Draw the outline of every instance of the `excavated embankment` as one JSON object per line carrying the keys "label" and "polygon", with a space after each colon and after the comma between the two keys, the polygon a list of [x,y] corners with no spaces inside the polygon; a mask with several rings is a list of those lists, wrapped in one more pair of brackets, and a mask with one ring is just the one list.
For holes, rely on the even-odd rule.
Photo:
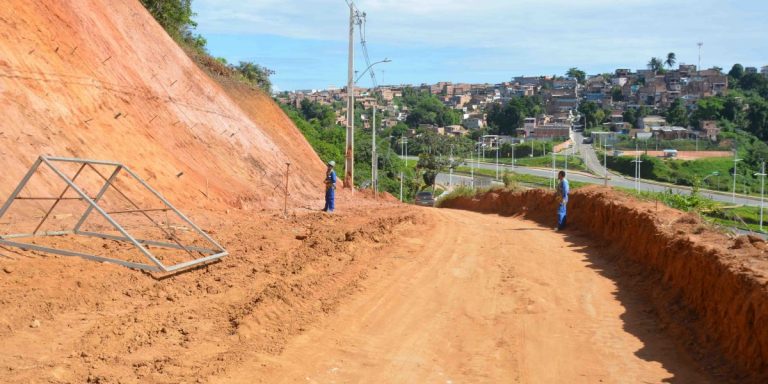
{"label": "excavated embankment", "polygon": [[[623,266],[629,277],[640,279],[669,333],[706,369],[725,379],[741,382],[768,382],[768,328],[762,326],[768,319],[768,245],[756,237],[733,237],[716,231],[701,223],[698,217],[650,202],[642,202],[618,192],[596,187],[588,187],[574,192],[569,203],[568,223],[570,231],[583,232],[616,252],[609,252]],[[522,215],[534,220],[554,225],[556,201],[553,193],[541,190],[531,190],[517,193],[492,191],[473,197],[462,197],[443,202],[443,207],[506,215]]]}

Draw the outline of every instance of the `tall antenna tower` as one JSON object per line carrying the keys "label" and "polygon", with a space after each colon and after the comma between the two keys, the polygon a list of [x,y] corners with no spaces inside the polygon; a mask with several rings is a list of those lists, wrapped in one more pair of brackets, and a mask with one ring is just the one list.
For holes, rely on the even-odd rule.
{"label": "tall antenna tower", "polygon": [[698,63],[697,70],[700,71],[701,71],[701,49],[703,45],[703,43],[704,42],[700,41],[697,43],[698,49]]}

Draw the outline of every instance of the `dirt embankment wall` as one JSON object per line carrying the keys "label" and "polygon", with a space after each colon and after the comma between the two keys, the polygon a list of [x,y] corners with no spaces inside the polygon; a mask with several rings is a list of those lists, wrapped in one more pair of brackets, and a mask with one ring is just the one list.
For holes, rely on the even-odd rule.
{"label": "dirt embankment wall", "polygon": [[[620,193],[596,187],[589,187],[573,192],[568,209],[569,230],[582,231],[616,251],[610,253],[630,269],[630,275],[640,276],[656,307],[660,318],[669,326],[670,333],[703,364],[723,377],[743,382],[768,382],[768,303],[768,257],[766,243],[759,239],[750,237],[733,238],[713,230],[702,224],[697,217],[650,202],[642,202]],[[506,215],[521,215],[554,226],[556,203],[554,193],[539,190],[532,190],[518,193],[488,192],[473,198],[464,197],[444,202],[443,207]]]}
{"label": "dirt embankment wall", "polygon": [[[127,165],[182,208],[201,206],[217,209],[235,206],[280,206],[286,163],[291,163],[290,191],[292,200],[322,199],[323,164],[295,127],[268,96],[254,92],[230,94],[195,65],[137,0],[74,0],[70,1],[6,0],[0,7],[0,128],[0,201],[7,197],[36,158],[42,154],[118,161]],[[58,193],[64,185],[60,182],[39,184],[30,194],[45,196]]]}

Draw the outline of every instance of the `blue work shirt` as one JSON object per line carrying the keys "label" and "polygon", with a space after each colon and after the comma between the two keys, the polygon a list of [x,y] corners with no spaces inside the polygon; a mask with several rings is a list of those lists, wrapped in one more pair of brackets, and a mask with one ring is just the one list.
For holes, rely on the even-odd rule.
{"label": "blue work shirt", "polygon": [[569,185],[567,179],[563,178],[558,185],[557,190],[558,194],[559,193],[563,203],[568,203]]}
{"label": "blue work shirt", "polygon": [[331,172],[329,172],[326,179],[326,183],[328,188],[335,188],[335,185],[337,181],[337,177],[336,176],[335,171],[331,170]]}

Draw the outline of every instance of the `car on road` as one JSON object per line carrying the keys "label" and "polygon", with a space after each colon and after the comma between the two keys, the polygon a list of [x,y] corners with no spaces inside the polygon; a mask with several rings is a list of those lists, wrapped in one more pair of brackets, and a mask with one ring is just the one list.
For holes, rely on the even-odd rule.
{"label": "car on road", "polygon": [[416,205],[423,206],[433,207],[435,204],[435,200],[431,192],[427,191],[422,191],[424,192],[420,192],[416,195],[414,200]]}
{"label": "car on road", "polygon": [[583,144],[592,144],[593,142],[593,138],[591,137],[585,137],[582,141]]}

